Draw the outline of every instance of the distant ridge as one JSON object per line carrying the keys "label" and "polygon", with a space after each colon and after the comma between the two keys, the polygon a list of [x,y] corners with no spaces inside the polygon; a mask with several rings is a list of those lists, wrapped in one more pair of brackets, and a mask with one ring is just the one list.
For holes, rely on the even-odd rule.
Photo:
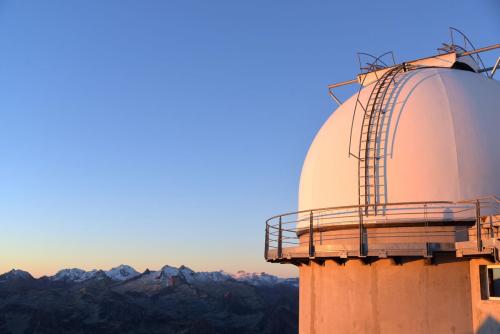
{"label": "distant ridge", "polygon": [[42,334],[63,333],[74,334],[87,333],[174,334],[212,334],[217,333],[258,334],[298,333],[298,278],[285,279],[264,273],[250,273],[243,271],[232,274],[222,271],[197,272],[186,266],[175,267],[167,265],[156,271],[146,270],[141,274],[129,265],[121,265],[109,270],[84,270],[77,268],[62,269],[54,275],[35,278],[28,272],[14,269],[0,276],[0,333],[38,333]]}
{"label": "distant ridge", "polygon": [[[77,268],[70,268],[59,270],[54,276],[42,276],[40,280],[46,279],[53,282],[81,283],[90,280],[109,278],[111,280],[117,282],[125,282],[134,279],[145,284],[163,282],[165,286],[172,285],[175,280],[182,280],[188,283],[203,282],[220,282],[233,280],[244,283],[256,286],[282,284],[286,284],[298,286],[298,278],[283,278],[265,273],[248,272],[241,270],[234,274],[228,273],[224,271],[205,271],[197,272],[184,265],[177,267],[166,265],[157,271],[146,269],[144,273],[140,273],[129,265],[122,264],[109,270],[99,270],[95,269],[87,271]],[[0,275],[0,283],[16,280],[37,280],[28,272],[21,270],[11,269],[13,270]]]}
{"label": "distant ridge", "polygon": [[34,280],[33,276],[28,272],[22,270],[12,269],[12,270],[1,275],[0,276],[0,283],[3,282],[15,281]]}
{"label": "distant ridge", "polygon": [[89,279],[94,278],[99,275],[103,274],[112,280],[121,281],[135,277],[140,274],[135,269],[130,266],[126,265],[121,265],[111,269],[107,271],[101,270],[97,270],[85,271],[79,268],[65,269],[59,271],[54,275],[47,278],[53,281],[63,281],[82,282]]}

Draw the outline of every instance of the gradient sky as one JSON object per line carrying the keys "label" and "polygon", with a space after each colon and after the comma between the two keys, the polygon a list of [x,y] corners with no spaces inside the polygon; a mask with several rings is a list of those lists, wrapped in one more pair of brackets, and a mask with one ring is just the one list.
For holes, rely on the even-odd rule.
{"label": "gradient sky", "polygon": [[421,1],[405,4],[401,1],[184,1],[63,1],[0,1],[0,273],[18,267],[39,276],[68,267],[107,269],[125,262],[139,270],[159,268],[165,264],[189,266],[196,270],[265,271],[286,276],[297,274],[291,265],[266,264],[263,258],[265,220],[268,216],[296,209],[298,183],[302,163],[314,135],[336,105],[327,95],[326,84],[354,78],[358,71],[355,52],[362,51],[378,54],[393,49],[398,62],[433,54],[441,42],[449,42],[448,26],[455,26],[466,32],[477,47],[500,42],[500,6],[498,1]]}

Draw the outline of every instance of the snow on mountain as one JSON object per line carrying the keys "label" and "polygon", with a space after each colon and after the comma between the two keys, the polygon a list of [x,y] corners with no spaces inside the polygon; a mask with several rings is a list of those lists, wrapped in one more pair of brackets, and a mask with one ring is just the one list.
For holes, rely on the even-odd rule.
{"label": "snow on mountain", "polygon": [[291,285],[298,286],[298,278],[282,278],[262,272],[263,273],[250,273],[243,271],[239,271],[233,275],[233,278],[238,281],[247,283],[253,285],[268,285],[283,284],[287,284]]}
{"label": "snow on mountain", "polygon": [[119,291],[132,291],[144,293],[152,295],[165,288],[174,286],[185,283],[194,285],[212,282],[218,282],[232,280],[231,276],[221,271],[215,272],[196,272],[186,266],[182,266],[178,268],[166,265],[158,271],[151,271],[147,270],[143,273],[131,279],[125,281],[115,288]]}
{"label": "snow on mountain", "polygon": [[263,272],[261,273],[250,273],[243,271],[239,271],[234,275],[233,276],[234,278],[239,281],[248,283],[253,285],[270,284],[275,284],[279,283],[281,279],[277,277]]}
{"label": "snow on mountain", "polygon": [[12,281],[17,280],[15,281],[24,280],[32,280],[34,279],[30,273],[25,271],[21,270],[12,269],[12,270],[1,275],[0,276],[0,282],[5,282]]}
{"label": "snow on mountain", "polygon": [[76,268],[72,268],[70,269],[63,269],[59,271],[53,276],[49,277],[50,280],[55,281],[65,281],[78,282],[82,282],[89,279],[94,277],[97,272],[97,270],[85,271],[81,269]]}
{"label": "snow on mountain", "polygon": [[182,265],[183,266],[179,267],[179,275],[184,278],[186,282],[191,283],[192,283],[197,280],[197,273],[187,267]]}
{"label": "snow on mountain", "polygon": [[[141,274],[129,265],[121,265],[106,271],[100,270],[95,270],[87,271],[76,268],[59,270],[54,276],[48,278],[52,281],[73,282],[78,283],[93,279],[99,280],[108,278],[117,282],[122,282],[135,290],[143,290],[143,287],[147,285],[147,289],[155,290],[171,286],[183,281],[189,284],[195,284],[211,282],[237,281],[256,286],[282,284],[298,286],[298,278],[282,278],[262,272],[263,273],[250,273],[243,271],[239,271],[235,274],[230,274],[223,271],[197,272],[185,266],[175,267],[166,265],[157,271],[151,271],[147,270]],[[0,281],[16,279],[34,279],[29,273],[21,270],[13,270],[0,276]]]}
{"label": "snow on mountain", "polygon": [[294,277],[290,278],[284,278],[282,282],[288,285],[293,286],[297,288],[299,287],[299,281],[298,277]]}
{"label": "snow on mountain", "polygon": [[179,271],[177,268],[169,266],[164,266],[161,270],[157,271],[151,271],[147,269],[144,273],[138,275],[130,279],[124,281],[119,285],[115,288],[119,291],[132,291],[144,293],[151,295],[162,289],[175,285],[179,279]]}
{"label": "snow on mountain", "polygon": [[159,270],[161,271],[156,272],[156,278],[162,280],[168,280],[175,276],[178,276],[179,272],[179,269],[168,265],[166,265]]}
{"label": "snow on mountain", "polygon": [[232,275],[221,270],[220,271],[206,272],[201,272],[197,273],[199,278],[199,279],[217,282],[225,281],[229,280],[233,278]]}
{"label": "snow on mountain", "polygon": [[107,271],[97,270],[86,271],[78,268],[66,269],[61,270],[57,272],[54,276],[49,277],[50,280],[55,281],[82,282],[91,279],[103,279],[106,277],[116,281],[123,281],[134,277],[140,274],[135,270],[135,269],[127,265],[121,265],[111,269]]}
{"label": "snow on mountain", "polygon": [[219,282],[231,280],[235,280],[253,285],[270,285],[282,283],[289,284],[294,284],[296,279],[286,279],[265,273],[248,273],[244,271],[239,271],[235,274],[230,274],[223,271],[197,272],[183,265],[178,268],[172,266],[166,265],[158,271],[149,271],[141,275],[140,280],[145,281],[167,282],[167,285],[172,285],[174,279],[179,278],[191,284],[198,282]]}
{"label": "snow on mountain", "polygon": [[178,276],[182,277],[187,283],[202,282],[218,282],[232,280],[230,279],[253,285],[271,285],[283,283],[283,284],[298,285],[298,279],[294,278],[287,279],[268,274],[263,272],[261,273],[248,273],[244,271],[239,271],[235,274],[230,274],[223,271],[201,272],[196,272],[185,266],[181,266],[178,270]]}
{"label": "snow on mountain", "polygon": [[122,281],[138,276],[140,273],[130,266],[126,265],[121,265],[117,267],[115,267],[107,271],[105,271],[106,276],[114,280],[121,281]]}
{"label": "snow on mountain", "polygon": [[186,282],[190,283],[199,282],[208,282],[210,281],[215,282],[226,281],[232,278],[231,275],[222,271],[204,272],[196,272],[191,269],[187,267],[182,265],[179,269],[179,276],[183,278]]}

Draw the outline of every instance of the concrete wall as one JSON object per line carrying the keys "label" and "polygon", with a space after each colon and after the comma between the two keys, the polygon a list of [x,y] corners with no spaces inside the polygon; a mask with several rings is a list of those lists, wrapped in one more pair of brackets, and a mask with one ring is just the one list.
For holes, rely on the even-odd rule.
{"label": "concrete wall", "polygon": [[422,259],[409,261],[397,266],[391,259],[378,260],[369,265],[355,259],[349,260],[343,265],[338,264],[332,260],[327,260],[323,265],[312,263],[300,266],[300,314],[299,325],[301,334],[312,333],[318,334],[323,333],[471,333],[473,328],[473,320],[471,302],[471,286],[469,261],[444,258],[439,258],[436,265],[428,265]]}
{"label": "concrete wall", "polygon": [[474,333],[485,334],[495,334],[500,333],[500,300],[481,300],[479,272],[479,265],[488,265],[493,263],[483,259],[474,259],[470,261],[471,293],[472,320],[473,322]]}

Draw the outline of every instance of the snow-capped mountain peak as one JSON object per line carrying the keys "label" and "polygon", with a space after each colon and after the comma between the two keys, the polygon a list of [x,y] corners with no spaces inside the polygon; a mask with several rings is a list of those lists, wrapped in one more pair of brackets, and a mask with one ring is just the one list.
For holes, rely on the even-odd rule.
{"label": "snow-capped mountain peak", "polygon": [[34,279],[30,273],[25,271],[16,269],[12,269],[12,270],[1,275],[0,276],[0,283],[1,281],[26,280],[30,280]]}
{"label": "snow-capped mountain peak", "polygon": [[106,276],[114,280],[121,281],[122,281],[138,276],[140,273],[130,266],[122,264],[107,271],[105,271]]}
{"label": "snow-capped mountain peak", "polygon": [[49,278],[50,280],[55,281],[64,281],[81,282],[89,279],[95,276],[97,270],[85,271],[81,269],[77,268],[72,268],[70,269],[63,269],[59,271],[53,276]]}
{"label": "snow-capped mountain peak", "polygon": [[186,266],[182,265],[178,268],[180,272],[187,273],[195,273],[192,269]]}
{"label": "snow-capped mountain peak", "polygon": [[191,269],[183,265],[182,264],[180,268],[179,266],[179,276],[180,276],[186,280],[186,282],[190,283],[194,282],[197,278],[197,273],[195,272]]}
{"label": "snow-capped mountain peak", "polygon": [[179,269],[179,274],[185,281],[189,283],[198,282],[208,282],[213,281],[215,282],[226,281],[232,278],[230,275],[222,271],[204,272],[196,272],[189,268],[185,266],[181,266]]}
{"label": "snow-capped mountain peak", "polygon": [[95,270],[86,271],[78,268],[64,269],[60,270],[53,276],[48,279],[55,281],[82,282],[91,279],[103,279],[107,277],[113,280],[118,281],[122,281],[138,276],[139,274],[135,269],[127,265],[121,265],[111,269],[107,271],[99,270]]}
{"label": "snow-capped mountain peak", "polygon": [[160,269],[161,270],[155,273],[157,274],[156,277],[158,279],[163,279],[161,280],[169,279],[174,276],[176,276],[179,274],[179,270],[178,268],[167,265],[166,265]]}

